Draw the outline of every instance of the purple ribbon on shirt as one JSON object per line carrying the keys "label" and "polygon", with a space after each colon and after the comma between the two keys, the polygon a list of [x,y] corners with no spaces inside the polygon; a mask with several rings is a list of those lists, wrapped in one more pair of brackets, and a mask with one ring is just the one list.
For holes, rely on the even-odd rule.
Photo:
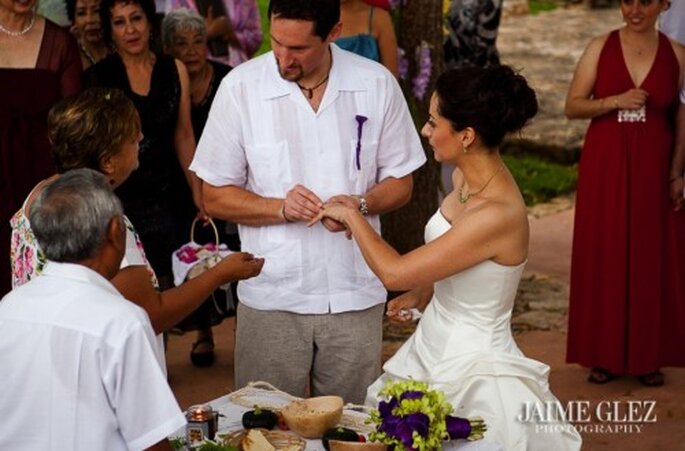
{"label": "purple ribbon on shirt", "polygon": [[361,155],[361,141],[364,123],[369,119],[365,116],[361,115],[356,115],[355,118],[357,122],[357,139],[355,161],[357,170],[361,170],[360,153]]}

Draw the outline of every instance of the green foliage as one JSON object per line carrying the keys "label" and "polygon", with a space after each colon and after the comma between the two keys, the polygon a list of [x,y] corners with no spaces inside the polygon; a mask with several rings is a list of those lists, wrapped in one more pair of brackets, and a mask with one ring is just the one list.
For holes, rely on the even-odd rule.
{"label": "green foliage", "polygon": [[518,184],[527,206],[545,202],[557,196],[571,192],[575,189],[577,178],[577,165],[568,166],[548,161],[536,156],[528,155],[510,155],[506,154],[502,157]]}
{"label": "green foliage", "polygon": [[[378,409],[371,409],[368,422],[376,424],[377,430],[370,433],[369,437],[371,441],[377,441],[392,447],[397,451],[408,451],[407,445],[401,437],[400,427],[398,425],[395,433],[383,428],[384,422],[389,420],[402,421],[417,413],[423,414],[428,418],[427,435],[423,437],[415,428],[411,436],[412,444],[411,449],[418,451],[429,451],[442,450],[444,441],[451,439],[447,429],[446,419],[452,411],[452,405],[446,400],[442,391],[430,389],[428,383],[412,380],[395,381],[388,380],[378,395],[388,401],[381,401],[382,405],[387,402],[386,409],[394,405],[391,412],[381,413],[381,404]],[[475,440],[482,439],[487,427],[481,418],[468,419],[471,429],[467,440]]]}
{"label": "green foliage", "polygon": [[529,8],[531,14],[535,15],[541,12],[550,11],[554,10],[559,6],[555,0],[529,0]]}
{"label": "green foliage", "polygon": [[171,447],[174,451],[184,450],[185,448],[185,439],[179,437],[177,438],[171,439],[169,440]]}
{"label": "green foliage", "polygon": [[256,54],[256,55],[260,55],[267,52],[271,50],[269,35],[269,19],[267,15],[269,0],[257,0],[257,2],[260,13],[263,35],[264,37],[261,45]]}
{"label": "green foliage", "polygon": [[[222,444],[206,439],[198,446],[192,449],[199,451],[239,451],[237,447],[232,445],[226,444]],[[178,437],[170,440],[169,439],[171,447],[174,451],[182,451],[187,449],[186,444],[186,439],[183,437]]]}

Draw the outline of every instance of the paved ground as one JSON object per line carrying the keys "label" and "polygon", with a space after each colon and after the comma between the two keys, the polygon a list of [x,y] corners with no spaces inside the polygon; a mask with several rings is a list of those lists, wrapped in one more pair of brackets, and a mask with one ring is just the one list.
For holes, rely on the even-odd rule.
{"label": "paved ground", "polygon": [[[563,401],[576,401],[587,404],[591,412],[606,413],[609,406],[617,406],[618,420],[600,423],[590,432],[584,432],[585,450],[640,450],[644,449],[670,451],[685,450],[685,369],[665,368],[666,384],[663,388],[644,388],[633,378],[623,378],[602,387],[585,382],[587,371],[579,366],[565,364],[566,318],[568,298],[568,280],[573,219],[573,196],[530,209],[531,245],[528,265],[519,292],[513,323],[517,341],[526,355],[544,362],[551,366],[550,381],[553,392]],[[578,151],[586,124],[563,119],[563,100],[576,60],[591,37],[616,27],[621,23],[617,10],[590,11],[576,7],[536,16],[506,17],[502,22],[499,45],[503,61],[521,68],[538,92],[541,105],[540,115],[523,136],[544,146],[564,152]],[[233,321],[226,321],[216,329],[217,363],[210,369],[197,369],[190,364],[188,355],[194,336],[171,336],[167,355],[170,383],[182,407],[216,398],[233,389]],[[628,423],[620,421],[626,410],[628,401],[639,409],[655,402],[656,423]],[[385,358],[391,355],[407,333],[389,328],[386,332]]]}

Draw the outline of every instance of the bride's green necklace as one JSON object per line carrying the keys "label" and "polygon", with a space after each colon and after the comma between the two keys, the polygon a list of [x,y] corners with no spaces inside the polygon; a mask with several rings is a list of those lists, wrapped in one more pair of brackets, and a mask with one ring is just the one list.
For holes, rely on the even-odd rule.
{"label": "bride's green necklace", "polygon": [[465,177],[458,191],[458,198],[460,203],[464,204],[474,196],[479,194],[484,191],[489,184],[495,177],[503,168],[503,165],[500,166],[489,178],[481,188],[473,192],[469,192],[464,195],[463,190],[466,183]]}

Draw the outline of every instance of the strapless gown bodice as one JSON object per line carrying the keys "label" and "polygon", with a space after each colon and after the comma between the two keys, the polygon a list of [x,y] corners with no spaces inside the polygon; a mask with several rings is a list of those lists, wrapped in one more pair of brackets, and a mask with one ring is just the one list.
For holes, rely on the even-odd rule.
{"label": "strapless gown bodice", "polygon": [[[488,429],[485,440],[506,450],[580,450],[580,436],[570,427],[567,432],[537,434],[533,425],[517,421],[525,403],[541,403],[558,401],[549,390],[548,381],[549,367],[543,363],[525,357],[514,341],[510,325],[514,301],[525,262],[515,266],[507,266],[488,260],[435,283],[433,297],[414,333],[384,366],[384,373],[367,391],[367,404],[377,405],[377,394],[387,380],[411,379],[424,381],[443,391],[454,408],[454,415],[465,417],[481,416],[487,421]],[[451,225],[439,211],[428,221],[425,236],[427,243],[448,231]]]}
{"label": "strapless gown bodice", "polygon": [[[519,353],[512,336],[510,326],[511,314],[516,293],[525,262],[515,266],[505,266],[488,260],[434,284],[434,297],[425,313],[432,327],[422,330],[422,339],[423,345],[430,347],[431,355],[441,360],[473,352],[508,352]],[[425,236],[427,243],[445,232],[452,226],[439,211],[427,223]],[[454,340],[458,340],[461,346],[454,346]]]}

